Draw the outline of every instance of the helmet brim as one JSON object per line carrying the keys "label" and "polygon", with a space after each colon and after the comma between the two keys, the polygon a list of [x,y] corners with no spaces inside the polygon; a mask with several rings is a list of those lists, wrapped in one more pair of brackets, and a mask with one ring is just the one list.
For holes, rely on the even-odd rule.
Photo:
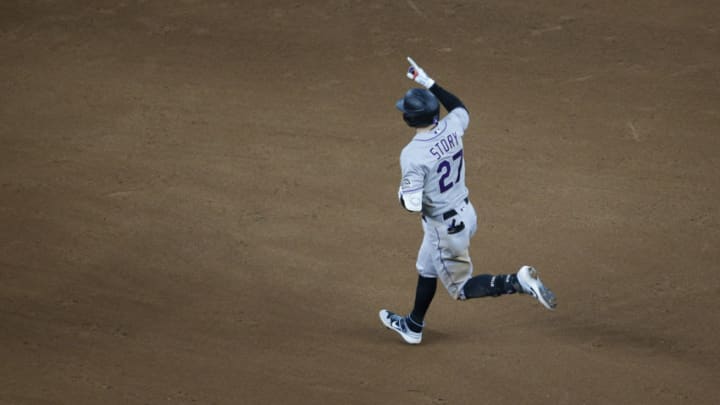
{"label": "helmet brim", "polygon": [[404,98],[402,98],[398,100],[395,105],[398,110],[404,113],[406,112],[405,108],[404,107]]}

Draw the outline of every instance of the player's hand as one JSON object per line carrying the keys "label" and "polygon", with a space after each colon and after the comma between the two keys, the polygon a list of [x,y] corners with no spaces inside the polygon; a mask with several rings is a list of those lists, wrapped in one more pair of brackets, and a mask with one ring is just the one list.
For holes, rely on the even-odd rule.
{"label": "player's hand", "polygon": [[408,68],[407,77],[413,80],[417,83],[428,89],[434,85],[435,81],[427,75],[425,71],[411,58],[407,56],[407,59],[411,66]]}

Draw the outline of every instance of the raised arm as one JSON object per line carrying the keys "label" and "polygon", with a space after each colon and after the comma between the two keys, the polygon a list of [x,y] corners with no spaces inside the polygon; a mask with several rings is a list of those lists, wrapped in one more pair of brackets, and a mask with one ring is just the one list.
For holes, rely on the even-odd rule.
{"label": "raised arm", "polygon": [[469,121],[469,113],[463,102],[456,96],[443,88],[436,83],[434,79],[430,78],[427,74],[411,57],[406,58],[410,64],[407,73],[407,77],[413,80],[417,83],[425,87],[436,96],[438,100],[448,112],[458,117],[464,129],[467,128]]}
{"label": "raised arm", "polygon": [[429,89],[438,99],[443,106],[449,112],[457,108],[464,108],[467,112],[467,109],[461,100],[456,96],[443,88],[436,83],[435,83]]}
{"label": "raised arm", "polygon": [[413,80],[417,83],[425,87],[432,92],[446,109],[449,112],[456,108],[464,108],[467,112],[467,109],[460,99],[456,96],[443,88],[436,83],[434,79],[430,78],[424,70],[411,58],[407,56],[407,59],[411,66],[408,68],[407,77]]}

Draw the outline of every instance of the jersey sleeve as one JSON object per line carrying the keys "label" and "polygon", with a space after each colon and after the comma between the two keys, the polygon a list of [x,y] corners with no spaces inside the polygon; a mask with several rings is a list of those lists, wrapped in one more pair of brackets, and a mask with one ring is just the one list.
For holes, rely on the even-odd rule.
{"label": "jersey sleeve", "polygon": [[455,122],[465,131],[469,125],[469,114],[465,108],[461,107],[457,107],[447,114],[447,118],[452,120]]}
{"label": "jersey sleeve", "polygon": [[400,196],[404,201],[406,209],[413,211],[420,211],[422,203],[422,196],[424,185],[425,174],[423,168],[413,163],[404,152],[401,155],[401,165],[402,177],[400,187]]}

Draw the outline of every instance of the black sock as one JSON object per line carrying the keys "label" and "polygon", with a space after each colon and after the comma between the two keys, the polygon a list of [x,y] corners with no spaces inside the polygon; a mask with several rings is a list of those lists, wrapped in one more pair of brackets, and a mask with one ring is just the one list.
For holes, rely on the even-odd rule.
{"label": "black sock", "polygon": [[464,294],[466,299],[485,297],[489,296],[494,297],[507,294],[513,294],[522,291],[515,273],[508,275],[479,275],[468,280],[464,287]]}
{"label": "black sock", "polygon": [[435,295],[437,284],[437,279],[418,276],[417,288],[416,289],[415,303],[412,312],[408,316],[409,320],[407,324],[410,330],[417,332],[421,332],[424,324],[424,317]]}

